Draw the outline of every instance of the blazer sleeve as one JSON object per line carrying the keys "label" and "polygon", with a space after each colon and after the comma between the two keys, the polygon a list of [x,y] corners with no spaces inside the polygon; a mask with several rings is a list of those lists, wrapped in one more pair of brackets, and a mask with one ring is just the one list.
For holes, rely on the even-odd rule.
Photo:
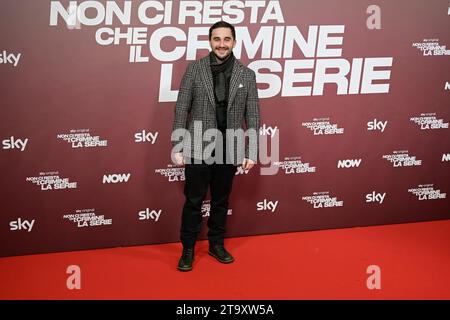
{"label": "blazer sleeve", "polygon": [[245,154],[246,158],[253,160],[256,164],[258,155],[259,141],[260,115],[259,104],[258,92],[255,71],[248,69],[250,72],[250,78],[247,97],[246,104],[245,115],[245,119],[246,125],[248,132],[248,143],[246,147]]}
{"label": "blazer sleeve", "polygon": [[[188,66],[184,75],[181,81],[180,88],[178,94],[177,101],[175,105],[175,112],[173,124],[173,133],[178,129],[187,129],[187,121],[188,115],[191,109],[192,102],[193,88],[194,78],[195,80],[194,62],[191,62]],[[172,138],[172,145],[174,146],[180,142],[178,141],[174,141]]]}

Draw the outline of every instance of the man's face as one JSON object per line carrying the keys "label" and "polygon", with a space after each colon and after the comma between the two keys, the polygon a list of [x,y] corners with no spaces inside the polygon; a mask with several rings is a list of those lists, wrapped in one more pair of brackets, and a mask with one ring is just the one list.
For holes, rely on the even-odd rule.
{"label": "man's face", "polygon": [[236,42],[232,35],[231,28],[217,28],[212,31],[212,33],[210,41],[210,45],[212,49],[215,54],[220,60],[224,60],[231,54],[233,49],[235,46]]}

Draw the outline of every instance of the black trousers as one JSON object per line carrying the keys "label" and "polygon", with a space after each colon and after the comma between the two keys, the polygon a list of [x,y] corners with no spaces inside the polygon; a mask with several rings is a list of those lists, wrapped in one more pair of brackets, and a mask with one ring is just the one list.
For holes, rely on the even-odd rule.
{"label": "black trousers", "polygon": [[186,198],[182,213],[182,220],[180,236],[183,247],[193,247],[201,228],[202,216],[201,208],[209,187],[211,195],[210,208],[210,215],[207,222],[208,230],[208,239],[211,244],[223,244],[226,228],[226,221],[227,217],[229,196],[231,192],[233,179],[238,168],[232,164],[205,164],[204,162],[200,164],[185,164],[185,182],[184,193]]}

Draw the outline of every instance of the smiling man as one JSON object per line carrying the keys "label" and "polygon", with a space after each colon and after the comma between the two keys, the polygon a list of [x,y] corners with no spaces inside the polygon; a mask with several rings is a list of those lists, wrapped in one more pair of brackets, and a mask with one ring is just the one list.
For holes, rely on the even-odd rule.
{"label": "smiling man", "polygon": [[[190,271],[193,267],[195,243],[201,226],[202,216],[202,204],[209,187],[211,196],[210,213],[207,224],[208,228],[209,254],[223,264],[234,262],[233,256],[224,248],[224,241],[229,198],[237,166],[241,166],[246,170],[251,169],[257,161],[258,135],[260,123],[258,96],[255,73],[234,57],[233,52],[236,42],[235,28],[222,20],[210,27],[209,36],[211,51],[208,56],[193,62],[189,65],[182,79],[175,110],[172,138],[172,159],[178,165],[185,165],[185,181],[184,192],[186,199],[183,207],[180,237],[183,247],[183,251],[177,267],[181,271]],[[248,136],[248,144],[244,143]]]}

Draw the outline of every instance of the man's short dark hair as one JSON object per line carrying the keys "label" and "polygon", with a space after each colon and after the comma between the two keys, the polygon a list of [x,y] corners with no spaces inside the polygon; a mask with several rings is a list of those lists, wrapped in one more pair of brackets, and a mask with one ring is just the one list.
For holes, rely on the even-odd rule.
{"label": "man's short dark hair", "polygon": [[213,30],[219,28],[227,28],[231,29],[233,40],[236,40],[235,31],[235,30],[234,26],[224,21],[219,21],[212,25],[209,30],[209,40],[211,40]]}

